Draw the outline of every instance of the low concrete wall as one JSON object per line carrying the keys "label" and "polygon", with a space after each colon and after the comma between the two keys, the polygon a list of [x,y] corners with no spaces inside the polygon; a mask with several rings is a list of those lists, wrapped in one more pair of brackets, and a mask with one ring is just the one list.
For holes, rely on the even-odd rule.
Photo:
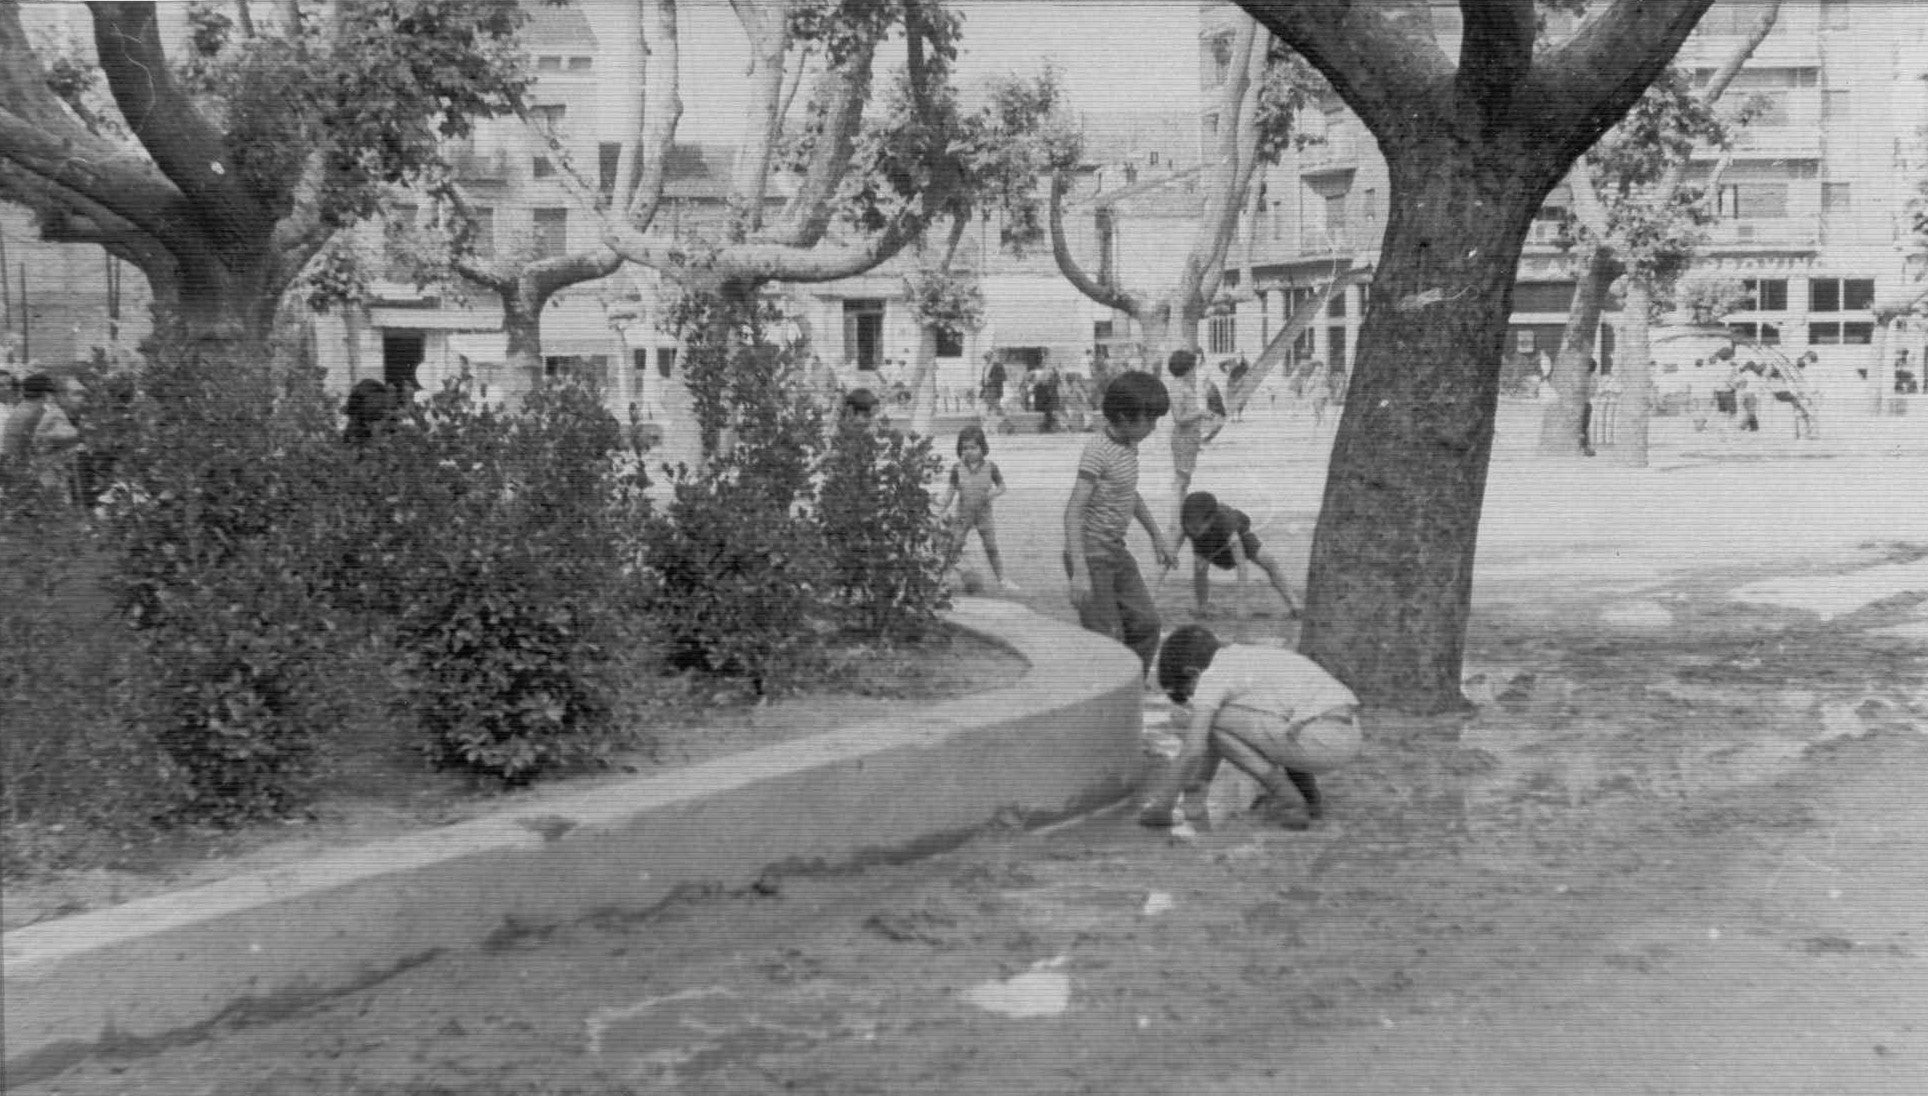
{"label": "low concrete wall", "polygon": [[772,867],[834,865],[913,855],[957,842],[1005,811],[1038,821],[1062,817],[1124,795],[1140,772],[1140,667],[1124,647],[1005,602],[963,598],[952,618],[960,625],[1013,647],[1031,666],[1014,686],[938,704],[903,720],[869,723],[656,776],[613,781],[582,791],[557,790],[499,815],[4,934],[5,1083],[28,1083],[98,1050],[186,1040],[223,1016],[271,1014],[376,981],[436,954],[605,912],[647,910],[688,885],[747,886]]}

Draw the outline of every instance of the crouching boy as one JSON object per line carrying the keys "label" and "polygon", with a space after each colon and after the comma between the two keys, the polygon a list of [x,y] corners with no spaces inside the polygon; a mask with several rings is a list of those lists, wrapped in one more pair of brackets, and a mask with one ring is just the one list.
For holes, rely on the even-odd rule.
{"label": "crouching boy", "polygon": [[1220,643],[1209,630],[1193,625],[1178,628],[1164,641],[1157,663],[1158,682],[1188,722],[1182,750],[1142,804],[1139,821],[1150,826],[1172,825],[1183,820],[1182,801],[1187,789],[1208,788],[1221,759],[1228,760],[1263,785],[1266,813],[1287,829],[1305,829],[1322,814],[1323,800],[1315,776],[1348,763],[1360,752],[1361,740],[1355,695],[1305,656],[1283,649]]}

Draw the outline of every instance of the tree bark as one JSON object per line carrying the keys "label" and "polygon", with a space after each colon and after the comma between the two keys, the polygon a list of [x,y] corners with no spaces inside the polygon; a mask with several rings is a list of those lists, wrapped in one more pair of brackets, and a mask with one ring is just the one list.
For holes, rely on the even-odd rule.
{"label": "tree bark", "polygon": [[1601,318],[1611,286],[1621,272],[1621,266],[1610,247],[1595,246],[1580,269],[1550,381],[1555,394],[1555,403],[1543,412],[1538,450],[1542,455],[1576,457],[1581,453],[1580,423],[1587,396],[1588,362],[1594,357]]}
{"label": "tree bark", "polygon": [[1619,328],[1614,376],[1619,387],[1618,418],[1624,429],[1619,430],[1611,453],[1618,461],[1636,467],[1646,467],[1649,460],[1649,431],[1653,389],[1648,318],[1652,304],[1651,288],[1644,279],[1628,278],[1622,312],[1628,321]]}
{"label": "tree bark", "polygon": [[1475,152],[1458,143],[1435,139],[1389,156],[1393,178],[1388,226],[1313,541],[1302,649],[1368,701],[1424,712],[1464,707],[1459,682],[1476,544],[1497,406],[1500,360],[1510,312],[1513,275],[1531,217],[1551,179],[1534,187],[1528,146],[1514,149],[1511,165],[1491,148]]}

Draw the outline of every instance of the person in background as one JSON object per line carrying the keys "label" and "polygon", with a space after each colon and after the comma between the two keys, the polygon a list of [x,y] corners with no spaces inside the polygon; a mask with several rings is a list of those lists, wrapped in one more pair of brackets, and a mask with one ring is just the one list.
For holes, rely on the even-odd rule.
{"label": "person in background", "polygon": [[1007,594],[1020,592],[1018,587],[1004,577],[991,504],[1007,490],[998,466],[988,459],[988,440],[982,427],[974,423],[961,429],[956,445],[959,460],[951,469],[946,492],[938,507],[939,515],[949,512],[954,500],[957,507],[952,521],[953,535],[951,554],[953,560],[961,559],[969,533],[975,528],[998,588]]}
{"label": "person in background", "polygon": [[10,409],[0,433],[0,460],[13,475],[38,483],[42,488],[64,492],[70,499],[77,498],[76,458],[82,441],[75,421],[84,400],[85,389],[76,378],[58,379],[41,371],[27,377],[21,386],[22,400]]}
{"label": "person in background", "polygon": [[1208,412],[1198,392],[1196,376],[1197,355],[1189,349],[1178,349],[1170,354],[1166,368],[1174,382],[1169,389],[1171,416],[1171,444],[1173,467],[1173,517],[1169,538],[1174,544],[1181,539],[1182,504],[1187,494],[1203,443],[1203,430]]}

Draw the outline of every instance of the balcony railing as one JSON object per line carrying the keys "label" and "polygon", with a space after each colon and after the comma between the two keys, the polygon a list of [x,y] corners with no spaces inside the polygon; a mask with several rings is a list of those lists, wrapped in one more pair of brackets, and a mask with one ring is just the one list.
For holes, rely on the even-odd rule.
{"label": "balcony railing", "polygon": [[1713,225],[1710,231],[1710,245],[1717,247],[1752,247],[1809,249],[1819,246],[1820,228],[1818,217],[1792,217],[1778,219],[1730,220]]}

